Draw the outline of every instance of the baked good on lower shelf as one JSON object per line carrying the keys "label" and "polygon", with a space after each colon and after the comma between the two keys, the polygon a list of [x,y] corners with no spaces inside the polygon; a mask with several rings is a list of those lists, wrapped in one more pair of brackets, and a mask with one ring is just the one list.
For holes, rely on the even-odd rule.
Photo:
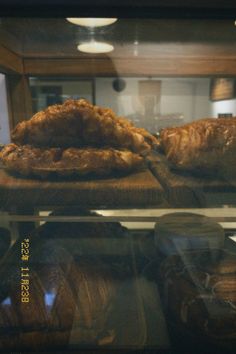
{"label": "baked good on lower shelf", "polygon": [[[66,222],[58,221],[52,222],[47,222],[43,225],[35,230],[33,235],[37,237],[37,244],[41,243],[45,246],[48,243],[50,248],[55,242],[58,246],[66,248],[70,253],[80,256],[98,256],[99,258],[109,262],[111,258],[118,259],[121,257],[131,261],[129,256],[130,254],[130,235],[127,228],[123,227],[119,222],[103,222],[98,220],[102,217],[96,212],[92,212],[76,207],[71,207],[69,208],[59,208],[50,213],[50,216],[56,217],[60,220],[60,217],[69,217],[73,216],[88,217],[88,221],[78,222]],[[89,220],[93,217],[97,217],[98,221],[96,222]]]}
{"label": "baked good on lower shelf", "polygon": [[166,214],[159,218],[155,226],[155,237],[154,237],[156,248],[161,255],[166,256],[177,254],[181,254],[187,251],[194,250],[221,249],[224,245],[225,236],[223,228],[217,223],[210,218],[202,215],[192,213],[180,212]]}
{"label": "baked good on lower shelf", "polygon": [[[145,344],[147,336],[146,321],[143,306],[137,294],[136,277],[126,238],[129,244],[127,232],[119,223],[87,222],[48,222],[34,230],[26,239],[18,240],[9,253],[8,257],[1,263],[0,272],[0,349],[4,351],[9,350],[33,350],[65,348],[97,348],[110,346],[114,348],[125,346],[141,347]],[[22,243],[29,243],[30,255],[28,261],[21,258]],[[52,212],[53,217],[64,215],[74,215],[75,211],[66,209]],[[99,215],[76,209],[78,214],[90,216]],[[128,316],[130,320],[129,329],[125,327]],[[124,241],[123,248],[119,248],[119,240]]]}
{"label": "baked good on lower shelf", "polygon": [[212,344],[217,343],[230,347],[236,344],[236,255],[221,249],[219,253],[213,251],[197,252],[190,252],[181,257],[179,256],[172,256],[166,259],[162,264],[158,272],[159,284],[162,291],[162,299],[169,323],[184,331],[186,336],[188,332],[200,341],[205,341]]}
{"label": "baked good on lower shelf", "polygon": [[[62,337],[55,338],[52,344],[55,348],[62,345],[67,346],[70,342],[70,336],[75,330],[77,334],[77,339],[79,343],[98,345],[98,341],[105,336],[106,329],[116,331],[113,327],[109,327],[107,323],[116,294],[121,285],[119,278],[110,267],[97,259],[86,259],[73,257],[63,248],[46,250],[41,246],[37,257],[33,254],[28,271],[21,272],[22,263],[17,262],[1,275],[0,296],[0,338],[4,338],[4,333],[12,334],[15,341],[16,348],[30,348],[33,342],[33,347],[41,348],[50,346],[48,334],[62,333]],[[24,280],[29,280],[29,289],[21,285]],[[8,345],[2,349],[12,348],[10,341]],[[26,337],[32,337],[32,342],[27,340]],[[27,289],[29,293],[27,302]]]}

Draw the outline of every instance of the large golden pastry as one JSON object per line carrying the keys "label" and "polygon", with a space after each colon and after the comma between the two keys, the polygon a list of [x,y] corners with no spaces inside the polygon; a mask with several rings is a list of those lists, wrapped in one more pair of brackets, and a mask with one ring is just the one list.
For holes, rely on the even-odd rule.
{"label": "large golden pastry", "polygon": [[61,104],[50,106],[43,111],[36,113],[30,120],[19,123],[12,132],[12,144],[7,145],[0,153],[0,158],[8,171],[24,176],[33,176],[46,178],[50,176],[83,176],[91,174],[95,176],[104,176],[111,175],[115,176],[120,173],[128,173],[134,171],[143,166],[143,157],[157,142],[156,138],[141,128],[137,128],[125,118],[116,116],[111,109],[95,106],[83,99],[77,100],[70,99]]}
{"label": "large golden pastry", "polygon": [[236,117],[232,118],[217,118],[219,119],[210,118],[198,120],[183,126],[163,129],[160,134],[160,140],[161,146],[168,160],[175,168],[183,170],[193,170],[201,172],[220,172],[224,173],[225,168],[229,167],[230,168],[235,164],[236,142]]}
{"label": "large golden pastry", "polygon": [[15,144],[8,144],[0,153],[0,157],[7,170],[11,172],[17,173],[23,176],[35,176],[45,178],[51,175],[64,176],[70,176],[74,175],[83,176],[88,175],[105,176],[115,172],[126,173],[138,169],[143,164],[143,158],[139,155],[128,150],[120,150],[104,148],[99,149],[95,148],[59,148],[38,148],[27,145],[19,146]]}
{"label": "large golden pastry", "polygon": [[126,148],[136,152],[141,152],[150,150],[151,146],[156,143],[156,139],[144,129],[137,128],[130,122],[124,118],[119,117],[110,109],[94,106],[84,99],[76,100],[70,99],[61,104],[50,106],[44,110],[37,113],[29,120],[21,122],[18,124],[12,133],[12,141],[17,144],[23,145],[28,144],[43,147],[55,147],[88,146],[101,147],[108,146],[116,148]]}

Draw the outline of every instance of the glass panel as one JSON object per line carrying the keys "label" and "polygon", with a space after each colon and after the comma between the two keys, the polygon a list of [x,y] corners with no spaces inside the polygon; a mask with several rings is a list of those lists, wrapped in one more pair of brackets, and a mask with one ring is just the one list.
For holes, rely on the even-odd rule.
{"label": "glass panel", "polygon": [[[118,79],[115,77],[100,77],[93,80],[86,80],[66,78],[62,79],[32,77],[30,80],[30,85],[33,104],[33,113],[39,111],[50,105],[63,103],[67,98],[77,99],[84,98],[91,102],[95,99],[96,104],[102,106],[111,108],[119,115],[127,118],[133,122],[136,126],[142,127],[154,133],[163,128],[168,127],[182,125],[193,121],[203,117],[230,117],[236,115],[236,99],[221,99],[213,102],[210,96],[210,78],[163,78],[153,77],[139,78],[121,77]],[[146,85],[142,92],[142,84]],[[93,93],[93,81],[95,86]],[[122,83],[122,87],[116,86]],[[110,95],[106,95],[109,90]]]}
{"label": "glass panel", "polygon": [[[98,348],[105,352],[114,349],[179,353],[236,353],[236,106],[235,27],[233,21],[210,19],[120,19],[105,27],[78,26],[64,18],[1,18],[0,25],[0,84],[0,144],[5,145],[1,150],[0,191],[0,352],[34,351],[71,352]],[[10,143],[9,125],[12,129]]]}
{"label": "glass panel", "polygon": [[56,104],[62,104],[65,100],[70,99],[79,99],[83,98],[89,100],[87,101],[93,102],[94,93],[93,92],[93,79],[82,80],[84,79],[66,78],[44,78],[30,77],[29,82],[32,99],[32,105],[33,113],[40,111],[51,105]]}
{"label": "glass panel", "polygon": [[[97,78],[95,81],[95,92],[96,102],[98,105],[110,107],[119,115],[124,116],[131,120],[135,125],[145,128],[154,133],[165,127],[172,126],[176,126],[193,121],[200,117],[207,117],[212,116],[213,110],[216,117],[221,106],[220,104],[215,110],[209,96],[209,88],[210,80],[207,78],[197,79],[199,78],[160,78],[156,77],[150,78],[135,78],[123,77],[124,88],[118,91],[114,85],[117,79],[113,78]],[[109,95],[104,94],[109,91]],[[231,110],[233,115],[235,110]],[[224,111],[227,110],[225,105]]]}

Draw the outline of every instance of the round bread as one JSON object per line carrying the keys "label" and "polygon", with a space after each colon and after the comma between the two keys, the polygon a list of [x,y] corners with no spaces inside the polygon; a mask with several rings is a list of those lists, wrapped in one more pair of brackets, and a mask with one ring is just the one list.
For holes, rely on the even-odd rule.
{"label": "round bread", "polygon": [[157,250],[166,256],[177,254],[187,251],[193,250],[220,249],[224,246],[224,241],[225,237],[223,228],[218,224],[207,217],[197,214],[179,212],[181,213],[173,213],[162,216],[156,224],[155,227],[155,243]]}
{"label": "round bread", "polygon": [[199,343],[203,340],[212,341],[223,344],[231,344],[236,342],[236,283],[235,279],[236,271],[236,255],[224,250],[220,250],[217,258],[211,256],[211,251],[202,251],[187,252],[182,256],[170,256],[164,260],[158,270],[158,280],[161,291],[162,299],[169,321],[186,330],[186,337],[188,330],[193,335],[199,338]]}
{"label": "round bread", "polygon": [[[108,260],[110,262],[111,257],[129,257],[130,253],[130,237],[128,230],[119,223],[115,222],[64,222],[48,222],[34,230],[34,236],[38,236],[43,245],[48,244],[49,246],[54,244],[56,239],[57,246],[65,247],[72,254],[79,256],[91,256],[102,257],[104,261]],[[53,211],[49,216],[71,216],[75,215],[93,217],[99,217],[99,213],[92,212],[76,207],[71,207],[69,208],[59,208]]]}

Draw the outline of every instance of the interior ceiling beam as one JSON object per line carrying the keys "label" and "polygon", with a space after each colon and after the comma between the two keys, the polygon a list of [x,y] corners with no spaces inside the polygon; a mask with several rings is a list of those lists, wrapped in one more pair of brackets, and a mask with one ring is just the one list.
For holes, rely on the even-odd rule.
{"label": "interior ceiling beam", "polygon": [[1,72],[6,73],[12,73],[23,74],[23,61],[21,57],[15,53],[8,49],[2,45],[0,45],[0,64]]}
{"label": "interior ceiling beam", "polygon": [[236,58],[230,58],[200,57],[196,58],[192,57],[186,58],[188,57],[168,57],[166,58],[140,58],[136,59],[130,58],[110,60],[105,58],[88,59],[48,59],[26,58],[23,60],[24,64],[24,70],[26,75],[73,75],[90,77],[97,76],[115,76],[119,75],[124,76],[223,76],[229,76],[236,75]]}

